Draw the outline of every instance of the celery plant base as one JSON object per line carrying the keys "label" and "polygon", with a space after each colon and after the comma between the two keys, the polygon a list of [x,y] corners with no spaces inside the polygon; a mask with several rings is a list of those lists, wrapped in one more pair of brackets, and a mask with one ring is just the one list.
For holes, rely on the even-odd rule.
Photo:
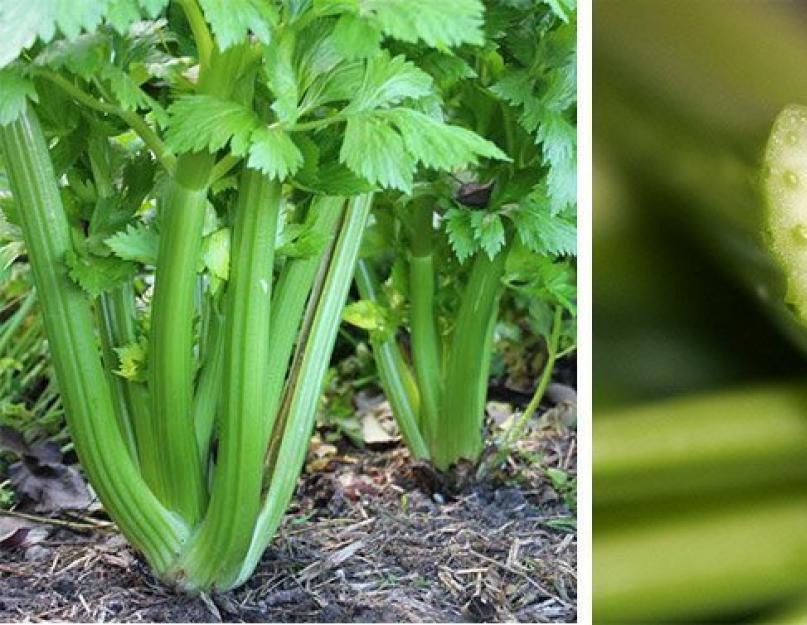
{"label": "celery plant base", "polygon": [[505,261],[504,254],[499,254],[492,260],[481,253],[475,260],[458,315],[450,347],[440,414],[430,446],[432,461],[436,468],[444,472],[463,459],[477,463],[484,447],[483,428],[485,403],[493,342],[493,332],[499,300],[503,287],[501,282]]}

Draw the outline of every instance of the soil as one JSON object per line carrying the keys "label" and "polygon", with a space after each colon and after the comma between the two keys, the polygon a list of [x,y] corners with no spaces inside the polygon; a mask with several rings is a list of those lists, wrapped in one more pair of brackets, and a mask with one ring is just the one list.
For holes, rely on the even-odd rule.
{"label": "soil", "polygon": [[296,497],[277,536],[248,584],[232,592],[201,597],[177,595],[158,582],[109,524],[87,516],[69,526],[46,523],[47,537],[33,545],[0,551],[0,621],[235,622],[460,622],[467,621],[574,622],[576,618],[576,533],[570,495],[556,492],[545,475],[549,466],[573,476],[577,460],[574,429],[543,418],[521,444],[501,474],[455,486],[446,485],[426,467],[411,461],[406,450],[397,445],[381,450],[359,450],[345,446],[320,454],[314,445]]}

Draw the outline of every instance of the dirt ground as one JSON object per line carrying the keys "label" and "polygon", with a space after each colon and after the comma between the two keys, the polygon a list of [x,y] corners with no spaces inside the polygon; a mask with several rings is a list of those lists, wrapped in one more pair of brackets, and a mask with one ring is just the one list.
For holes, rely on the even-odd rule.
{"label": "dirt ground", "polygon": [[547,466],[574,476],[576,449],[574,429],[543,419],[521,444],[503,474],[470,483],[455,492],[425,467],[411,462],[405,449],[395,445],[382,450],[360,450],[344,445],[325,455],[313,452],[293,504],[279,532],[250,581],[244,587],[225,594],[197,597],[175,595],[157,582],[109,524],[89,518],[71,522],[73,527],[50,523],[36,527],[45,537],[31,546],[0,550],[0,621],[239,622],[449,622],[475,621],[574,622],[576,618],[576,537],[574,513],[546,477]]}

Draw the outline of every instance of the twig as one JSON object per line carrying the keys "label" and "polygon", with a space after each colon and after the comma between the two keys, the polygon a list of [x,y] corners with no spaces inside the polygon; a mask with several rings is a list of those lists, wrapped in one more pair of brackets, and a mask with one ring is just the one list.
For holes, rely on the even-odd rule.
{"label": "twig", "polygon": [[86,517],[85,522],[65,520],[19,512],[12,510],[0,510],[0,516],[8,516],[15,517],[40,523],[53,525],[81,531],[100,530],[110,530],[115,527],[112,522],[91,520]]}

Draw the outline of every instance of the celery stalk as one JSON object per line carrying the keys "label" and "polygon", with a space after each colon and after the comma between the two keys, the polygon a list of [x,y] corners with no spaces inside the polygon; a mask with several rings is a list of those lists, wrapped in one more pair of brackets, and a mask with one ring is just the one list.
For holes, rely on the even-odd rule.
{"label": "celery stalk", "polygon": [[181,520],[162,506],[141,477],[128,451],[115,418],[114,408],[98,354],[89,303],[77,286],[70,281],[63,259],[71,247],[68,224],[45,140],[36,115],[29,107],[18,120],[0,128],[0,143],[13,192],[20,208],[20,218],[51,350],[56,377],[59,383],[71,436],[82,464],[108,512],[135,547],[140,550],[158,573],[163,574],[179,552],[188,530]]}

